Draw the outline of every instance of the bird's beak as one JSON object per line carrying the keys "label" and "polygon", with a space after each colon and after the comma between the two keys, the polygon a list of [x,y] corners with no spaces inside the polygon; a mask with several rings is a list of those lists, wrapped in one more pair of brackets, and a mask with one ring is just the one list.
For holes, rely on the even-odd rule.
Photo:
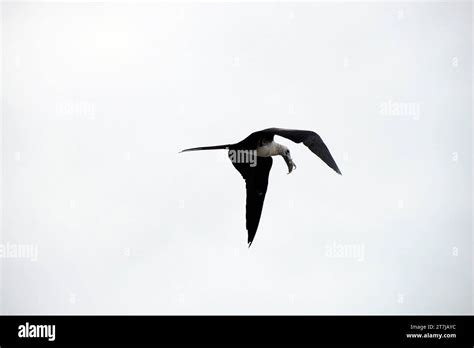
{"label": "bird's beak", "polygon": [[289,172],[287,173],[289,174],[294,170],[292,169],[296,169],[296,166],[293,161],[291,157],[289,156],[283,156],[284,159],[288,167]]}

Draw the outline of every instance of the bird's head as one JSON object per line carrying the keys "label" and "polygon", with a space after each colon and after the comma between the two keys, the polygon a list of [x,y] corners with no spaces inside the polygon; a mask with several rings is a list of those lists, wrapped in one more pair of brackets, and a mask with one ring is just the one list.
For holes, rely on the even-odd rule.
{"label": "bird's head", "polygon": [[286,146],[282,145],[281,144],[280,153],[280,154],[284,159],[288,167],[289,172],[287,173],[290,174],[294,168],[295,170],[296,168],[296,166],[291,157],[290,151]]}

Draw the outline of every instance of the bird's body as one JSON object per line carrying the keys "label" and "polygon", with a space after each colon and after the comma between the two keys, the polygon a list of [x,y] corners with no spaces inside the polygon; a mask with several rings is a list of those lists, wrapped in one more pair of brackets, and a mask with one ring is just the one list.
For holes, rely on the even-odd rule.
{"label": "bird's body", "polygon": [[319,135],[311,131],[275,128],[271,128],[253,133],[239,143],[223,145],[192,148],[184,150],[181,152],[204,150],[226,149],[233,166],[237,169],[244,179],[246,183],[247,198],[246,199],[246,225],[248,233],[248,240],[249,246],[251,245],[256,233],[260,219],[268,183],[268,176],[273,163],[272,156],[282,156],[287,164],[290,174],[296,167],[291,157],[289,149],[285,146],[274,141],[274,135],[282,136],[295,142],[304,144],[330,167],[339,174],[341,173],[331,154]]}
{"label": "bird's body", "polygon": [[282,145],[277,143],[273,141],[267,143],[263,144],[256,149],[258,158],[259,157],[267,157],[281,155],[282,149],[283,151]]}

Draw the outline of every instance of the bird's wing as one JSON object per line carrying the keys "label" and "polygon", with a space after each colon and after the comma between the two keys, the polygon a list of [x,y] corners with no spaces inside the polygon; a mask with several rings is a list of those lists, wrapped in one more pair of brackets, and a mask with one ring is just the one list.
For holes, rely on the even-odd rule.
{"label": "bird's wing", "polygon": [[312,131],[304,130],[298,130],[278,128],[271,128],[260,131],[265,137],[269,137],[273,135],[276,135],[284,137],[296,143],[301,143],[301,141],[305,145],[322,160],[331,168],[339,174],[341,173],[338,167],[329,150],[321,138],[318,134]]}
{"label": "bird's wing", "polygon": [[249,163],[239,163],[231,162],[240,173],[246,182],[246,227],[248,234],[248,240],[249,248],[252,243],[258,227],[261,215],[267,189],[269,173],[272,166],[273,161],[271,157],[257,157],[256,165],[254,167]]}

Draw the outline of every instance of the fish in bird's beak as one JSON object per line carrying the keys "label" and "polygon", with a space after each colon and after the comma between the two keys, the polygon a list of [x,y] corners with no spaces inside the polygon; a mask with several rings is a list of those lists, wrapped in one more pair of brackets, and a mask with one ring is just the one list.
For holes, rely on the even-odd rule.
{"label": "fish in bird's beak", "polygon": [[288,167],[289,172],[287,173],[289,174],[294,170],[292,169],[296,169],[296,166],[292,159],[290,155],[288,154],[289,155],[284,155],[283,157]]}

